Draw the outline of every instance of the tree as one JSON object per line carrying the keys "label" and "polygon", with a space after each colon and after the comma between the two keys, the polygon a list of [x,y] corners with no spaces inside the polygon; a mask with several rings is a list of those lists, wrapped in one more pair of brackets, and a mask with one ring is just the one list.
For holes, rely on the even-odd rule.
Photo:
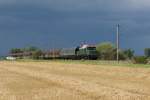
{"label": "tree", "polygon": [[115,57],[115,47],[112,43],[108,42],[103,42],[105,43],[98,44],[96,48],[98,52],[99,56],[100,59],[107,60],[113,60]]}
{"label": "tree", "polygon": [[148,57],[150,57],[150,48],[145,48],[144,53],[145,51],[145,56]]}
{"label": "tree", "polygon": [[23,51],[21,49],[17,48],[12,48],[10,51],[11,54],[16,53],[22,53]]}
{"label": "tree", "polygon": [[10,50],[10,55],[16,56],[19,57],[27,57],[35,59],[39,59],[42,54],[42,50],[36,47],[32,46],[25,48],[14,48]]}
{"label": "tree", "polygon": [[31,46],[21,49],[25,52],[32,52],[40,50],[39,48],[32,46]]}
{"label": "tree", "polygon": [[135,56],[133,59],[133,63],[142,64],[147,64],[148,62],[147,57],[143,56]]}
{"label": "tree", "polygon": [[42,54],[42,51],[41,50],[37,50],[33,52],[32,53],[32,58],[35,59],[39,59]]}
{"label": "tree", "polygon": [[126,56],[128,59],[132,59],[134,56],[134,50],[130,49],[126,49],[128,50],[124,50],[123,52]]}
{"label": "tree", "polygon": [[30,47],[23,48],[24,53],[25,52],[28,52],[32,54],[31,57],[31,58],[35,59],[39,59],[42,54],[42,50],[39,48],[34,46],[30,46]]}

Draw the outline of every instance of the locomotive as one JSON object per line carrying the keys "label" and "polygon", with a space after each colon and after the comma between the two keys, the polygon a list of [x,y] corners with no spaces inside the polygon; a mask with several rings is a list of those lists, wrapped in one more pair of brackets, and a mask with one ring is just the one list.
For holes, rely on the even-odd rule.
{"label": "locomotive", "polygon": [[87,45],[81,45],[83,46],[79,46],[75,48],[69,49],[64,49],[60,50],[60,58],[63,59],[78,59],[76,60],[80,59],[84,59],[95,60],[98,58],[98,54],[96,50],[96,47],[95,46]]}

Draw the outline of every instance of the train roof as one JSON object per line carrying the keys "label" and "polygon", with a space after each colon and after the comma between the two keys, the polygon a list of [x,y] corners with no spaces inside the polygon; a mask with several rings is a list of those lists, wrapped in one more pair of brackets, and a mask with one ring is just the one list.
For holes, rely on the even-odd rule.
{"label": "train roof", "polygon": [[84,49],[90,47],[97,47],[94,45],[90,45],[87,44],[83,45],[79,48]]}

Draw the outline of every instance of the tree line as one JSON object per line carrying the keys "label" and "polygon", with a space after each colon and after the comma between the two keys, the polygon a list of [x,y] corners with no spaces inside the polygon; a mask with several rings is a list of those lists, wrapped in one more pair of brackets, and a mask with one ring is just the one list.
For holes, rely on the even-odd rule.
{"label": "tree line", "polygon": [[[116,53],[117,49],[115,46],[116,45],[111,44],[113,43],[107,42],[103,42],[105,43],[101,43],[96,46],[99,58],[99,59],[106,60],[116,60],[117,52]],[[132,59],[134,56],[134,50],[130,49],[122,50],[120,48],[119,53],[119,60],[123,60]]]}
{"label": "tree line", "polygon": [[[96,47],[97,52],[98,56],[98,59],[103,60],[116,60],[117,52],[116,53],[117,49],[116,47],[113,43],[109,42],[102,42],[104,43],[97,44]],[[124,50],[120,49],[119,52],[119,60],[130,60],[134,62],[135,63],[147,63],[150,57],[150,48],[146,48],[144,52],[145,52],[145,55],[143,56],[136,56],[134,50],[132,49],[126,49]],[[22,53],[20,54],[24,53],[26,54],[31,58],[36,59],[40,59],[41,55],[42,57],[43,51],[41,49],[33,46],[29,46],[31,47],[23,48],[13,48],[10,50],[10,54],[15,54]]]}
{"label": "tree line", "polygon": [[[10,55],[13,55],[14,57],[17,57],[19,55],[19,57],[24,57],[24,55],[26,55],[26,57],[28,57],[28,58],[32,58],[32,59],[39,59],[43,52],[42,51],[40,48],[34,46],[26,47],[26,48],[12,48],[9,53],[10,53]],[[20,55],[19,54],[20,54]]]}
{"label": "tree line", "polygon": [[[144,53],[146,54],[143,56],[136,56],[134,50],[132,49],[126,49],[124,50],[120,49],[119,52],[119,60],[129,60],[133,62],[134,63],[140,63],[145,64],[150,62],[150,48],[145,48]],[[97,48],[98,53],[99,57],[99,59],[104,60],[116,60],[117,52],[116,52],[117,50],[115,45],[110,42],[103,42],[105,43],[101,43],[96,46]]]}

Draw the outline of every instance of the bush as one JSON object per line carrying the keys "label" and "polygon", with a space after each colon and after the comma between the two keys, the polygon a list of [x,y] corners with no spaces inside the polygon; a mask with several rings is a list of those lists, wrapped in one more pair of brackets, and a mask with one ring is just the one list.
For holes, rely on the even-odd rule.
{"label": "bush", "polygon": [[150,48],[145,48],[145,49],[144,53],[145,51],[145,56],[148,57],[150,57]]}
{"label": "bush", "polygon": [[143,56],[137,56],[133,58],[133,63],[140,64],[147,64],[148,62],[147,57]]}
{"label": "bush", "polygon": [[130,49],[127,49],[122,52],[126,55],[127,60],[128,59],[132,59],[134,56],[134,50]]}
{"label": "bush", "polygon": [[39,59],[42,54],[42,51],[41,50],[37,50],[33,52],[32,53],[32,58],[35,59]]}
{"label": "bush", "polygon": [[115,46],[111,43],[109,42],[103,42],[105,43],[101,43],[96,46],[97,51],[99,55],[99,58],[103,60],[113,60],[115,55],[116,50],[114,53]]}
{"label": "bush", "polygon": [[150,58],[147,59],[148,63],[149,65],[150,63]]}

